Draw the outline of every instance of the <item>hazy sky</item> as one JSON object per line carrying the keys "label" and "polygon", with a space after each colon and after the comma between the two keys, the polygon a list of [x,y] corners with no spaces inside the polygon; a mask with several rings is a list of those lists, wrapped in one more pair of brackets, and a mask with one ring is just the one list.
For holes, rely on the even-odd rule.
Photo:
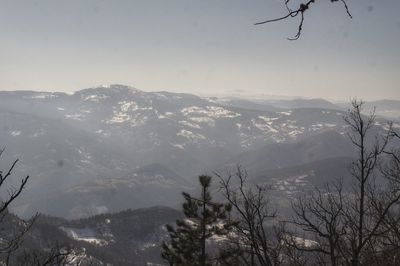
{"label": "hazy sky", "polygon": [[302,37],[297,41],[289,41],[285,39],[296,34],[298,19],[259,26],[253,26],[255,22],[285,14],[280,0],[71,0],[0,0],[0,90],[17,90],[26,89],[69,92],[102,84],[116,83],[130,85],[146,91],[164,90],[208,94],[236,93],[290,95],[346,100],[354,96],[369,100],[381,98],[400,99],[400,29],[400,0],[347,0],[354,18],[348,18],[340,2],[331,4],[329,0],[319,0],[307,14]]}

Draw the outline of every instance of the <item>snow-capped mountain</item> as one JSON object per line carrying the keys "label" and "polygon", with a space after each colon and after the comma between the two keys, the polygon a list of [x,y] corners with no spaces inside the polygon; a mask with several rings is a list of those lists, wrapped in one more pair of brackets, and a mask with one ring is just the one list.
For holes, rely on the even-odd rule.
{"label": "snow-capped mountain", "polygon": [[[312,107],[308,101],[307,108],[261,108],[263,102],[253,106],[221,101],[215,98],[204,98],[189,94],[162,92],[145,92],[121,84],[81,90],[73,94],[23,91],[11,92],[0,92],[0,144],[8,147],[0,164],[1,169],[6,168],[14,158],[19,158],[20,162],[15,172],[16,176],[30,174],[29,188],[14,209],[20,214],[29,214],[37,211],[69,217],[80,217],[130,207],[141,207],[159,204],[177,206],[176,200],[179,196],[179,191],[190,188],[195,176],[227,164],[240,163],[240,154],[258,149],[266,145],[283,145],[309,139],[312,143],[323,142],[325,138],[312,138],[323,132],[334,131],[343,135],[346,129],[343,119],[345,112],[339,109],[320,109],[321,105],[334,108],[326,102],[316,101],[317,107]],[[323,159],[338,154],[321,151],[315,158],[324,153]],[[311,158],[301,163],[308,163],[315,159]]]}

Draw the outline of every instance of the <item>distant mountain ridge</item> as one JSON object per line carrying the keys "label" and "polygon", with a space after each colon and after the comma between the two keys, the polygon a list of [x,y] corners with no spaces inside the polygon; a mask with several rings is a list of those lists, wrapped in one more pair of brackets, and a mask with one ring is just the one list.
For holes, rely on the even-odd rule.
{"label": "distant mountain ridge", "polygon": [[[391,120],[400,121],[400,100],[395,100],[383,99],[385,100],[370,101],[366,101],[364,106],[365,111],[370,112],[374,110],[377,115]],[[348,103],[341,103],[340,106],[346,109],[350,107]]]}
{"label": "distant mountain ridge", "polygon": [[233,164],[238,163],[243,167],[249,170],[249,174],[252,176],[258,176],[267,171],[271,170],[303,165],[311,162],[329,158],[344,157],[355,157],[355,151],[349,140],[337,132],[333,131],[326,131],[322,133],[293,143],[278,143],[268,144],[258,149],[244,152],[235,157],[231,158],[228,163]]}

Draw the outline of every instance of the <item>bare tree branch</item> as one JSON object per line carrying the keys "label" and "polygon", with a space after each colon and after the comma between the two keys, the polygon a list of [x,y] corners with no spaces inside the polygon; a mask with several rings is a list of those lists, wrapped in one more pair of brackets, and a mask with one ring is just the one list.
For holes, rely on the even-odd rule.
{"label": "bare tree branch", "polygon": [[[255,23],[254,25],[259,25],[285,20],[290,18],[294,18],[298,16],[300,16],[300,21],[298,27],[297,33],[292,38],[288,38],[288,40],[296,40],[300,38],[303,28],[304,21],[305,19],[305,15],[306,11],[310,9],[312,5],[317,1],[315,0],[310,0],[300,4],[298,8],[294,10],[292,10],[289,6],[291,0],[285,0],[285,6],[288,12],[287,14],[277,18],[265,20],[260,22]],[[346,12],[349,17],[352,18],[349,8],[347,4],[346,0],[330,0],[333,4],[333,2],[337,2],[339,1],[343,3]]]}

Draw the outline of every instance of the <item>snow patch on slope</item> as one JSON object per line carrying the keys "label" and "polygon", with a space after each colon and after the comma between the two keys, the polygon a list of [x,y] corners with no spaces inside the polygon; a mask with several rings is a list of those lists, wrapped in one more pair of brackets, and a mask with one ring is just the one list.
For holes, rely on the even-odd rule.
{"label": "snow patch on slope", "polygon": [[78,241],[82,241],[87,242],[91,244],[101,246],[105,246],[109,243],[105,240],[97,237],[96,234],[95,230],[91,228],[82,228],[84,229],[78,228],[60,227],[60,229],[66,233],[69,237]]}
{"label": "snow patch on slope", "polygon": [[192,141],[193,142],[198,142],[199,140],[203,140],[206,138],[202,135],[197,133],[193,133],[193,132],[187,130],[181,129],[177,134],[177,136],[181,136],[186,138]]}
{"label": "snow patch on slope", "polygon": [[181,112],[185,115],[203,115],[208,117],[219,118],[232,118],[240,116],[240,114],[230,111],[222,107],[216,106],[204,106],[206,107],[190,106],[192,107],[188,107],[181,109]]}

